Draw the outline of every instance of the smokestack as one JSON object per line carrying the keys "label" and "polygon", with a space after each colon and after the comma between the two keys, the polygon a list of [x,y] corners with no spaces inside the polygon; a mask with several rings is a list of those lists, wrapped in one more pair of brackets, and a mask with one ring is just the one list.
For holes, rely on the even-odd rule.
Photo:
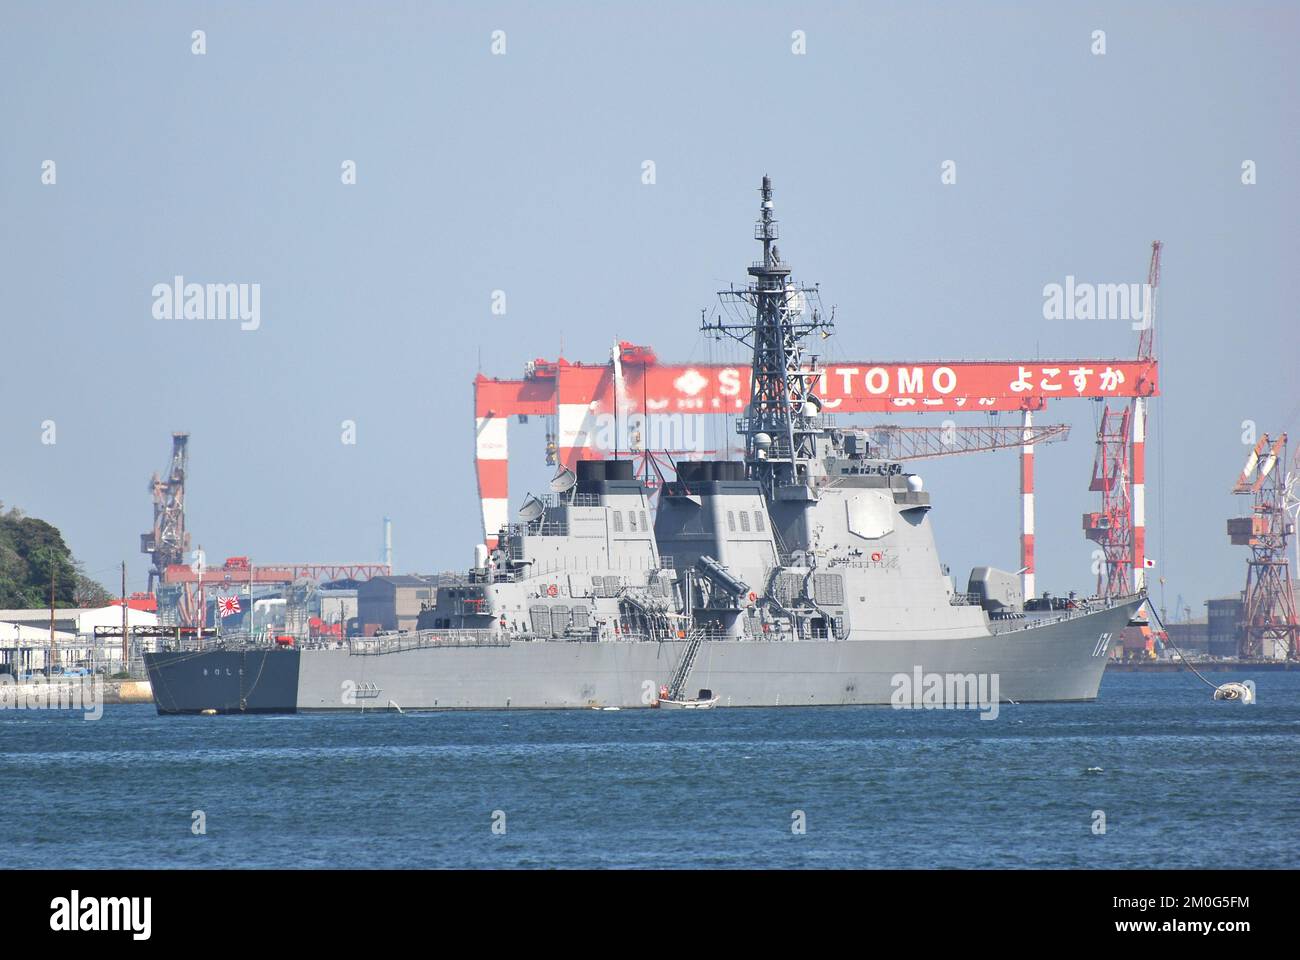
{"label": "smokestack", "polygon": [[392,538],[392,520],[388,517],[383,517],[384,531],[384,562],[388,566],[390,573],[393,571]]}

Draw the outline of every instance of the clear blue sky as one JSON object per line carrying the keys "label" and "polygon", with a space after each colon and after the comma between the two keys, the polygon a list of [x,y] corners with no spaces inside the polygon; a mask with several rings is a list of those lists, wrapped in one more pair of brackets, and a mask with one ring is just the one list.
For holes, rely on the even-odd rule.
{"label": "clear blue sky", "polygon": [[[470,382],[477,368],[512,376],[534,355],[600,360],[616,337],[654,345],[664,358],[703,357],[697,312],[752,259],[757,178],[773,175],[786,258],[839,309],[835,357],[869,359],[1132,355],[1136,341],[1126,322],[1042,320],[1042,287],[1070,275],[1105,283],[1143,280],[1151,239],[1167,243],[1160,309],[1164,397],[1151,417],[1150,535],[1171,608],[1241,589],[1245,555],[1223,532],[1240,505],[1228,492],[1244,457],[1240,422],[1300,434],[1295,289],[1300,208],[1299,23],[1294,5],[626,4],[8,3],[0,11],[0,253],[4,263],[0,501],[56,523],[93,574],[112,586],[123,557],[138,590],[148,567],[137,540],[151,519],[146,479],[166,462],[171,430],[191,431],[190,528],[211,559],[249,553],[256,560],[378,559],[383,515],[394,517],[397,565],[412,572],[467,565],[478,537]],[[1017,566],[1016,458],[996,453],[924,467],[943,555],[960,576],[974,563]],[[1045,418],[1073,423],[1073,439],[1039,455],[1039,585],[1056,591],[1090,586],[1090,548],[1080,530],[1093,451],[1093,404],[1059,403]],[[261,283],[261,330],[218,321],[154,320],[150,288],[178,274],[200,281]],[[545,483],[540,423],[513,429],[513,493]],[[357,421],[358,444],[339,443],[341,420]],[[490,314],[492,290],[507,291],[507,316]],[[506,31],[507,55],[491,56],[491,31]],[[956,160],[958,184],[942,186],[939,165]],[[357,162],[358,184],[340,184],[342,161]],[[791,31],[806,31],[807,55],[791,54]],[[42,162],[57,162],[57,185],[41,185]],[[641,185],[643,160],[657,162],[657,184]],[[190,53],[194,29],[206,30],[206,55]],[[1241,185],[1242,161],[1257,164],[1257,184]],[[1106,55],[1091,54],[1094,29],[1106,31]],[[40,443],[45,419],[57,423],[57,444]]]}

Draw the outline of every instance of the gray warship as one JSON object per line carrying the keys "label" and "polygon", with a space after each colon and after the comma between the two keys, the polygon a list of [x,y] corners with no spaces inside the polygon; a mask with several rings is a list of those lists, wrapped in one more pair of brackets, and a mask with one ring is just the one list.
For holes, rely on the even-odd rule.
{"label": "gray warship", "polygon": [[645,477],[636,477],[630,460],[583,460],[560,472],[546,497],[529,497],[494,549],[478,548],[473,569],[441,576],[416,630],[314,645],[211,644],[144,654],[158,712],[162,714],[536,708],[653,708],[665,702],[754,707],[871,704],[921,705],[920,685],[937,694],[923,706],[988,706],[981,697],[999,702],[1095,700],[1110,646],[1146,596],[1025,604],[1017,574],[977,566],[960,592],[940,560],[932,530],[930,494],[904,464],[877,457],[866,433],[831,423],[812,389],[818,375],[803,343],[833,323],[820,308],[815,289],[797,286],[779,252],[770,178],[763,177],[756,236],[763,258],[749,266],[746,285],[723,292],[739,309],[703,327],[752,347],[751,402],[736,424],[745,444],[744,460],[682,461],[673,479],[658,484],[656,509]]}

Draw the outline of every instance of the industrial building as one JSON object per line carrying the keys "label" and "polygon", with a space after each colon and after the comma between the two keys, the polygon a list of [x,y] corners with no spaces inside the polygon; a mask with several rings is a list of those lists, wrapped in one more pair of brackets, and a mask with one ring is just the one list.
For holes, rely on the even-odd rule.
{"label": "industrial building", "polygon": [[[51,635],[49,628],[49,611],[5,610],[0,612],[0,673],[26,675],[36,671],[44,670],[50,657]],[[59,621],[65,626],[54,631],[54,644],[61,649],[72,644],[77,640],[75,632],[67,630],[68,621]],[[43,611],[45,618],[45,626],[34,625],[25,619],[15,620],[9,618]]]}
{"label": "industrial building", "polygon": [[1241,630],[1244,607],[1243,597],[1239,594],[1206,601],[1207,613],[1207,653],[1214,657],[1236,657],[1241,645]]}
{"label": "industrial building", "polygon": [[[102,669],[110,674],[122,669],[122,645],[120,637],[122,622],[122,607],[119,601],[104,607],[92,608],[60,608],[55,610],[53,640],[50,627],[51,611],[47,608],[0,610],[0,672],[22,675],[45,670],[49,667]],[[129,629],[156,627],[159,616],[129,601],[127,613]],[[111,638],[98,635],[105,627],[117,630],[120,636]]]}
{"label": "industrial building", "polygon": [[415,630],[423,603],[433,600],[438,578],[413,575],[391,575],[373,577],[359,585],[357,592],[357,607],[356,634],[371,635],[380,630]]}
{"label": "industrial building", "polygon": [[1208,654],[1208,620],[1198,619],[1166,624],[1166,631],[1172,645],[1176,650],[1189,657],[1202,656]]}

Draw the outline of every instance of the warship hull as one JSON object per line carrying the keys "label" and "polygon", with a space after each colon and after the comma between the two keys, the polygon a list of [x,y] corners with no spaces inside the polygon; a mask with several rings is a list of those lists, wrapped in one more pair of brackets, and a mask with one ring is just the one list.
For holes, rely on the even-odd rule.
{"label": "warship hull", "polygon": [[[650,708],[687,651],[687,641],[614,641],[600,642],[503,640],[498,645],[423,647],[379,653],[350,649],[226,650],[145,654],[159,713],[235,713],[481,709]],[[755,707],[889,704],[899,688],[899,676],[973,674],[997,678],[996,697],[1000,702],[1081,701],[1096,699],[1112,636],[1117,636],[1143,601],[1136,597],[1114,606],[973,638],[891,640],[887,638],[803,641],[715,640],[702,643],[685,687],[712,689],[720,707]]]}
{"label": "warship hull", "polygon": [[[840,427],[821,415],[816,359],[804,356],[804,340],[833,331],[816,286],[798,285],[779,251],[771,179],[764,176],[754,238],[762,244],[762,259],[747,266],[747,283],[720,292],[725,309],[700,331],[751,347],[748,401],[735,392],[736,430],[746,438],[744,459],[680,460],[655,491],[630,459],[605,458],[593,444],[608,416],[618,425],[623,386],[603,403],[558,404],[560,463],[548,495],[527,497],[513,522],[505,522],[506,497],[493,494],[472,568],[424,580],[417,630],[289,649],[231,648],[145,655],[160,713],[630,708],[712,699],[721,707],[821,706],[859,704],[990,708],[1001,702],[1094,700],[1111,643],[1145,599],[1139,595],[1115,601],[1027,600],[1025,580],[991,567],[977,567],[960,593],[934,543],[931,495],[870,429]],[[505,423],[499,416],[476,418],[478,457],[505,466]],[[611,383],[620,382],[621,354],[612,356]],[[649,361],[641,357],[645,409]]]}

